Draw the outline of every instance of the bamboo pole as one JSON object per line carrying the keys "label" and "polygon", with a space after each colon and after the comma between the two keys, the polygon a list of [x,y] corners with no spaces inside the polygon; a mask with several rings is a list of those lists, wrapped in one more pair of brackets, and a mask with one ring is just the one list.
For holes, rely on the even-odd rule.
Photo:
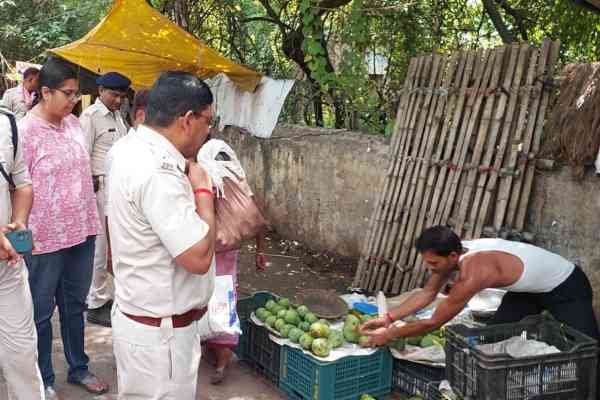
{"label": "bamboo pole", "polygon": [[[419,178],[419,186],[417,192],[417,197],[414,202],[414,211],[411,216],[406,234],[404,242],[405,246],[405,252],[409,254],[406,260],[406,264],[413,267],[417,265],[414,259],[416,252],[414,245],[414,240],[423,228],[425,217],[431,198],[434,178],[440,172],[434,165],[427,168],[422,168]],[[430,129],[428,148],[428,154],[431,156],[437,141],[436,159],[441,157],[444,141],[442,137],[437,137],[440,130],[440,126],[445,109],[446,111],[447,102],[442,102],[437,108],[435,118],[435,123]],[[458,61],[456,57],[453,57],[450,63],[448,74],[444,82],[444,87],[450,86],[455,75]],[[418,270],[411,273],[411,281],[418,278]],[[399,262],[403,264],[402,257]]]}
{"label": "bamboo pole", "polygon": [[[481,84],[486,67],[487,60],[489,55],[489,51],[477,51],[474,56],[476,61],[474,66],[475,70],[473,78],[475,82],[475,87],[478,88]],[[418,274],[418,268],[409,265],[408,267],[412,267],[411,274],[404,274],[401,280],[394,280],[393,292],[399,290],[404,291],[408,288],[411,278],[414,274]],[[394,261],[398,262],[402,265],[406,264],[408,256],[412,247],[412,242],[405,241],[403,244],[402,252],[397,252],[394,257]],[[471,97],[467,102],[466,110],[468,110],[467,115],[470,115],[474,101]],[[463,135],[459,137],[459,149],[465,140]]]}
{"label": "bamboo pole", "polygon": [[[443,202],[444,208],[439,223],[443,223],[449,219],[455,205],[455,199],[456,193],[459,187],[459,183],[465,162],[471,137],[464,134],[461,137],[462,140],[458,148],[461,149],[455,154],[454,163],[455,167],[451,172],[452,177],[451,181],[451,185],[446,198]],[[480,96],[472,95],[469,98],[468,104],[463,121],[467,122],[471,120],[471,118],[477,118],[481,102],[476,100]],[[473,87],[476,92],[482,89],[485,89],[487,83],[482,85],[483,78],[483,74],[480,74],[477,79],[477,84]],[[486,66],[487,57],[480,63],[482,67]],[[489,50],[484,55],[489,57]]]}
{"label": "bamboo pole", "polygon": [[[526,216],[535,170],[535,163],[530,162],[527,167],[524,181],[522,194],[520,199],[515,227],[516,230],[523,231],[525,223]],[[546,111],[550,94],[548,90],[544,90],[537,118],[536,127],[532,148],[532,152],[536,155],[539,151],[543,131]],[[546,72],[544,76],[545,81],[551,79],[554,72],[554,67],[559,55],[560,43],[561,42],[557,41],[552,44],[549,61],[546,67]]]}
{"label": "bamboo pole", "polygon": [[[410,154],[410,158],[406,159],[407,162],[402,164],[400,175],[402,184],[397,185],[392,200],[388,222],[388,227],[390,228],[382,238],[380,249],[384,252],[390,237],[394,237],[397,231],[399,213],[405,213],[404,208],[405,203],[401,193],[405,193],[406,185],[406,179],[404,176],[410,177],[416,161],[419,156],[423,140],[421,132],[428,113],[429,107],[432,99],[439,68],[441,56],[437,54],[429,56],[432,66],[427,81],[427,89],[423,98],[423,105],[415,111],[415,123],[411,125],[411,134],[415,139]],[[381,276],[385,276],[386,268],[383,264],[377,269],[375,278],[370,285],[370,290],[380,290],[383,279]],[[398,198],[398,190],[400,190],[400,198]]]}
{"label": "bamboo pole", "polygon": [[[532,148],[534,131],[538,115],[540,111],[541,98],[543,97],[543,84],[541,79],[536,79],[534,85],[532,96],[532,100],[527,117],[527,124],[525,130],[521,157],[528,157]],[[515,220],[525,174],[526,164],[531,161],[517,163],[520,179],[515,180],[510,197],[506,218],[506,225],[512,228],[515,226]],[[545,40],[542,44],[541,49],[535,52],[536,59],[535,68],[535,76],[540,77],[544,76],[551,45],[550,41]]]}
{"label": "bamboo pole", "polygon": [[[408,189],[408,195],[404,202],[399,203],[404,211],[402,217],[402,223],[398,224],[396,219],[395,221],[394,228],[387,240],[386,247],[386,257],[392,257],[394,247],[401,245],[405,235],[406,219],[415,214],[414,201],[418,190],[417,183],[419,171],[426,170],[429,166],[433,150],[433,146],[431,142],[435,137],[435,133],[431,128],[434,118],[439,118],[438,108],[440,104],[445,104],[445,99],[442,95],[437,94],[432,96],[431,101],[427,108],[427,112],[422,113],[425,117],[418,128],[417,133],[422,139],[418,155],[419,162],[413,163],[412,177],[409,171],[404,182],[404,186],[410,185]],[[439,65],[438,72],[432,87],[440,94],[440,87],[445,87],[447,72],[447,64],[448,60],[446,56],[436,55]],[[388,268],[389,274],[380,274],[378,282],[378,287],[384,289],[390,285],[388,278],[396,269],[393,264]]]}
{"label": "bamboo pole", "polygon": [[[476,231],[479,231],[478,226],[485,226],[492,198],[496,194],[496,190],[499,171],[502,166],[511,130],[512,122],[518,97],[517,90],[520,86],[524,68],[524,64],[528,56],[529,46],[523,45],[511,52],[511,60],[507,71],[505,75],[505,83],[503,86],[508,92],[508,106],[506,110],[503,127],[493,165],[493,170],[490,174],[486,186],[482,204],[479,213],[478,220],[476,220]],[[517,60],[514,59],[518,52]]]}
{"label": "bamboo pole", "polygon": [[[474,51],[460,52],[459,72],[456,77],[456,82],[455,86],[458,90],[454,95],[456,105],[449,117],[447,128],[450,133],[447,142],[442,161],[450,161],[454,150],[461,118],[466,101],[466,91],[476,71],[474,68],[475,57],[476,53]],[[440,165],[440,169],[438,178],[432,201],[434,207],[438,204],[438,200],[443,192],[445,178],[449,169],[444,165]],[[400,289],[405,274],[397,274],[393,281],[392,292],[397,293]],[[396,250],[392,259],[393,263],[397,261],[399,256],[399,251]],[[436,209],[431,209],[428,216],[432,219]]]}
{"label": "bamboo pole", "polygon": [[[498,136],[502,123],[507,101],[505,94],[501,94],[494,97],[494,104],[485,110],[482,119],[485,124],[484,129],[488,130],[488,136],[486,150],[481,165],[484,168],[490,168],[496,148]],[[483,196],[487,181],[490,175],[490,170],[480,173],[476,188],[476,192],[474,197],[470,215],[468,231],[465,238],[476,238],[481,236],[481,232],[475,232],[476,225]],[[501,55],[498,62],[501,69],[506,68],[508,59],[510,55],[506,55],[507,47],[503,47],[497,50]],[[502,82],[503,87],[506,82]],[[500,86],[499,81],[496,85]]]}
{"label": "bamboo pole", "polygon": [[375,230],[381,216],[383,203],[389,191],[389,185],[390,178],[393,173],[394,166],[398,159],[398,150],[401,145],[402,141],[405,137],[400,130],[402,122],[402,118],[404,118],[408,100],[410,96],[410,86],[413,79],[418,62],[418,58],[412,58],[409,63],[407,74],[405,81],[401,98],[397,112],[394,133],[392,137],[392,145],[389,152],[390,157],[387,174],[382,185],[382,189],[379,193],[375,207],[371,218],[369,224],[368,234],[363,243],[363,249],[359,265],[353,283],[354,288],[362,285],[365,273],[368,273],[366,266],[366,261],[369,256],[373,246],[373,242],[375,235]]}
{"label": "bamboo pole", "polygon": [[[520,109],[513,136],[512,137],[509,157],[505,160],[504,169],[511,172],[517,168],[517,162],[524,149],[527,155],[530,147],[532,136],[526,125],[527,114],[533,120],[537,114],[538,110],[537,104],[530,104],[530,97],[535,78],[539,50],[530,51],[528,70],[522,95],[520,101]],[[501,180],[495,203],[495,213],[493,225],[496,230],[500,230],[503,226],[511,194],[511,189],[513,182],[512,174],[505,177]],[[513,190],[512,195],[518,198],[519,192]],[[519,178],[515,184],[522,181]],[[534,97],[539,99],[539,95]]]}
{"label": "bamboo pole", "polygon": [[[494,102],[494,97],[484,97],[486,94],[480,94],[478,100],[481,104],[485,100],[485,104],[479,127],[475,144],[472,153],[470,161],[471,168],[466,172],[464,189],[461,198],[460,208],[458,210],[458,220],[454,230],[462,237],[463,227],[466,220],[469,208],[474,205],[471,197],[478,173],[478,166],[483,158],[484,146],[488,138],[493,139],[489,134],[489,118]],[[487,87],[495,89],[499,83],[502,66],[502,51],[493,50],[491,57],[491,62],[493,66],[490,83],[485,83]],[[471,118],[467,130],[468,137],[471,137],[475,132],[477,121],[475,118]]]}
{"label": "bamboo pole", "polygon": [[401,152],[396,154],[397,160],[390,177],[392,184],[389,189],[389,193],[385,201],[373,244],[373,248],[369,254],[368,266],[369,274],[362,287],[372,290],[381,263],[379,251],[382,238],[387,230],[387,223],[396,188],[402,181],[401,171],[402,165],[406,163],[406,156],[412,145],[413,136],[411,130],[421,98],[419,90],[421,81],[426,78],[431,65],[429,57],[420,57],[418,72],[413,83],[408,102],[409,110],[404,119],[402,125],[401,132],[404,137]]}
{"label": "bamboo pole", "polygon": [[457,135],[460,119],[462,115],[466,97],[466,91],[470,82],[473,69],[473,63],[474,59],[471,53],[467,53],[461,52],[459,71],[456,77],[456,87],[458,91],[454,97],[455,107],[451,110],[442,135],[445,137],[447,130],[448,134],[447,145],[444,151],[439,167],[439,173],[432,199],[431,206],[428,212],[426,226],[433,226],[438,209],[441,205],[440,198],[442,196],[449,170],[444,164],[450,162],[456,147],[456,143]]}

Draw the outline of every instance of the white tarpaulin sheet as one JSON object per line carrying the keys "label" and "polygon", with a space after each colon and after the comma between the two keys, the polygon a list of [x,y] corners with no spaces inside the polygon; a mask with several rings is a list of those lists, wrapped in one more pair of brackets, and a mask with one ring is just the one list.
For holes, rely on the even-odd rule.
{"label": "white tarpaulin sheet", "polygon": [[244,129],[254,136],[262,138],[269,138],[272,134],[286,98],[294,84],[295,80],[276,80],[266,77],[262,78],[255,91],[251,93],[241,90],[223,73],[206,82],[213,92],[216,113],[219,118],[219,129],[222,130],[226,125],[236,126]]}

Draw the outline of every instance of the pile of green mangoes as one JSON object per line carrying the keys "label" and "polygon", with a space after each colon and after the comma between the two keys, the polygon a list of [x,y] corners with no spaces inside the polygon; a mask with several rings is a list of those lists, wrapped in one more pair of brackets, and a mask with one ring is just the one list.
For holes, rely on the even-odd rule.
{"label": "pile of green mangoes", "polygon": [[327,357],[332,349],[338,348],[346,342],[365,344],[368,337],[361,337],[358,333],[358,326],[369,318],[367,317],[362,319],[352,314],[348,314],[345,321],[343,330],[336,330],[331,328],[328,320],[320,319],[304,305],[294,305],[286,298],[279,298],[278,300],[270,299],[264,306],[255,310],[256,317],[271,328],[278,332],[280,336],[300,345],[304,349],[319,357]]}
{"label": "pile of green mangoes", "polygon": [[430,347],[436,345],[445,346],[445,340],[444,335],[442,329],[438,329],[423,336],[408,337],[404,339],[405,344],[416,346],[423,348]]}

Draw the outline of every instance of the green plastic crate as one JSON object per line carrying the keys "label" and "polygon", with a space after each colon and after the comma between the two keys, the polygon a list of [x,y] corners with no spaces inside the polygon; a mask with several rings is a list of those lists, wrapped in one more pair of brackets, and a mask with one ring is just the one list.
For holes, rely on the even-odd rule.
{"label": "green plastic crate", "polygon": [[333,362],[322,362],[298,349],[287,346],[281,346],[281,368],[279,384],[280,389],[291,399],[296,400],[357,400],[363,394],[367,393],[376,397],[385,395],[391,392],[392,372],[392,357],[387,349],[379,349],[370,356],[348,356]]}
{"label": "green plastic crate", "polygon": [[239,339],[238,345],[234,348],[234,352],[238,358],[243,361],[249,361],[250,347],[250,329],[249,325],[251,313],[256,309],[265,305],[268,300],[271,299],[277,298],[276,294],[266,291],[259,291],[261,292],[256,292],[251,296],[240,299],[237,302],[237,307],[236,307],[242,333]]}

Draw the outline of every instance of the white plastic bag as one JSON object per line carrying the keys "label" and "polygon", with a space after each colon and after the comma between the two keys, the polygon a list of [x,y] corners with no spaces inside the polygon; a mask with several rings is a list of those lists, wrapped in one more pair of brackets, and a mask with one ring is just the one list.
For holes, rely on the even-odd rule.
{"label": "white plastic bag", "polygon": [[229,275],[215,276],[214,287],[214,291],[207,307],[207,311],[199,322],[199,328],[201,340],[204,340],[225,335],[230,335],[241,334],[240,324],[236,309],[236,294],[233,282],[232,276]]}

